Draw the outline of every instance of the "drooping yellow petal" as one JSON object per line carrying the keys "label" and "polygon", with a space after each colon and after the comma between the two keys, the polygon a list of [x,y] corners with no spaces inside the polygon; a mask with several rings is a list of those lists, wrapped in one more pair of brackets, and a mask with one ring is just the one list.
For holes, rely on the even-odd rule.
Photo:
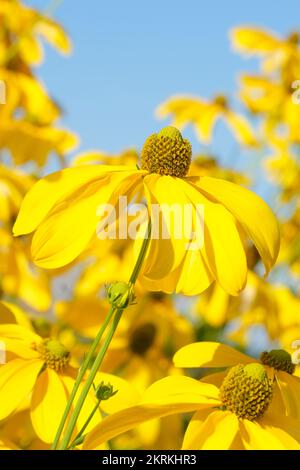
{"label": "drooping yellow petal", "polygon": [[158,381],[151,385],[146,391],[139,405],[122,410],[104,419],[88,436],[84,444],[84,449],[95,449],[102,443],[109,439],[133,428],[139,424],[152,419],[179,413],[218,406],[221,404],[218,398],[218,389],[212,385],[208,384],[203,384],[191,378],[180,376],[171,376]]}
{"label": "drooping yellow petal", "polygon": [[276,371],[276,381],[280,390],[283,402],[285,406],[286,414],[294,417],[300,419],[300,378],[289,374],[283,371]]}
{"label": "drooping yellow petal", "polygon": [[267,274],[276,261],[278,254],[280,242],[279,227],[276,218],[271,210],[268,206],[259,196],[243,187],[224,180],[208,177],[202,177],[197,181],[197,186],[211,197],[224,205],[236,218],[255,245],[262,258],[266,268]]}
{"label": "drooping yellow petal", "polygon": [[145,275],[151,279],[160,279],[177,268],[185,256],[187,240],[184,238],[182,221],[183,213],[183,209],[187,201],[177,184],[177,178],[169,176],[164,176],[152,174],[145,177],[143,181],[151,217],[151,238],[145,262]]}
{"label": "drooping yellow petal", "polygon": [[93,183],[75,199],[63,202],[49,214],[45,221],[40,224],[33,237],[32,244],[32,252],[35,263],[42,267],[49,269],[55,268],[66,265],[75,259],[85,248],[93,236],[96,236],[98,228],[97,222],[99,218],[97,211],[104,204],[115,202],[120,194],[124,194],[121,187],[119,194],[116,189],[123,184],[129,186],[135,183],[139,177],[136,173],[131,179],[131,175],[126,172],[121,172],[114,175],[114,178],[110,179],[107,184],[102,187],[97,181]]}
{"label": "drooping yellow petal", "polygon": [[10,415],[31,392],[34,386],[38,374],[43,364],[42,361],[36,359],[30,360],[15,359],[0,367],[0,421]]}
{"label": "drooping yellow petal", "polygon": [[197,342],[185,346],[175,353],[173,360],[176,367],[194,368],[195,367],[228,367],[240,364],[246,364],[256,362],[253,358],[249,357],[227,345],[215,342]]}
{"label": "drooping yellow petal", "polygon": [[31,403],[31,418],[34,429],[39,438],[48,443],[52,443],[54,439],[58,426],[66,405],[67,401],[66,391],[57,373],[53,370],[47,367],[39,376],[34,387]]}
{"label": "drooping yellow petal", "polygon": [[244,288],[247,277],[247,266],[245,252],[243,245],[232,214],[222,205],[218,203],[214,203],[204,196],[193,183],[193,179],[187,179],[188,184],[184,181],[179,182],[190,201],[199,211],[202,206],[204,224],[203,245],[201,252],[206,265],[220,284],[224,290],[232,295],[236,295]]}
{"label": "drooping yellow petal", "polygon": [[219,404],[219,390],[214,385],[202,383],[196,380],[183,376],[170,376],[157,381],[150,386],[145,392],[140,403],[143,404],[158,404],[162,405],[171,403],[180,405],[186,403],[196,407],[202,408],[202,402],[205,404],[209,403],[217,405]]}
{"label": "drooping yellow petal", "polygon": [[242,440],[244,445],[247,450],[288,450],[298,448],[300,448],[299,444],[290,436],[286,433],[278,428],[276,429],[272,426],[264,426],[264,422],[249,421],[245,419],[240,421],[240,431]]}
{"label": "drooping yellow petal", "polygon": [[[103,183],[103,179],[107,178],[110,173],[118,171],[122,172],[126,171],[126,167],[114,167],[106,165],[88,165],[79,167],[69,168],[53,173],[39,180],[26,195],[24,199],[17,219],[13,229],[15,235],[20,235],[32,232],[40,224],[55,205],[71,196],[78,196],[78,192],[83,192],[89,184],[99,180],[99,191],[102,187]],[[131,169],[132,173],[136,172]]]}
{"label": "drooping yellow petal", "polygon": [[187,450],[228,450],[231,446],[239,430],[238,418],[232,413],[218,410],[210,413],[204,421],[201,411],[196,413],[190,422],[185,435],[182,449]]}

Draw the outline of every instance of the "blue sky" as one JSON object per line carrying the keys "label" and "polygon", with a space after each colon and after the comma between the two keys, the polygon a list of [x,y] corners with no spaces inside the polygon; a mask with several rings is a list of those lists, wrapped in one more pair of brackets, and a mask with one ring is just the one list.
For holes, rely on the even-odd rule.
{"label": "blue sky", "polygon": [[[237,74],[243,70],[256,70],[255,60],[244,60],[230,49],[228,32],[231,27],[242,24],[260,25],[284,34],[291,30],[300,28],[299,11],[299,0],[286,0],[282,2],[267,0],[254,0],[250,2],[230,0],[223,2],[215,0],[204,1],[200,0],[153,0],[149,1],[133,0],[88,0],[84,1],[64,0],[56,9],[54,17],[63,23],[73,40],[74,50],[71,57],[64,58],[48,47],[45,64],[36,71],[46,84],[50,92],[60,103],[65,111],[62,123],[79,134],[81,141],[80,150],[99,149],[111,152],[117,152],[127,147],[140,147],[147,136],[163,125],[154,118],[154,108],[173,93],[190,93],[208,97],[218,92],[235,93]],[[224,149],[230,154],[233,144],[222,128],[217,130],[213,148],[217,151]],[[45,10],[51,2],[46,0],[26,0],[27,4]],[[192,137],[194,151],[200,150],[200,144]],[[186,136],[191,137],[192,133],[187,129]]]}

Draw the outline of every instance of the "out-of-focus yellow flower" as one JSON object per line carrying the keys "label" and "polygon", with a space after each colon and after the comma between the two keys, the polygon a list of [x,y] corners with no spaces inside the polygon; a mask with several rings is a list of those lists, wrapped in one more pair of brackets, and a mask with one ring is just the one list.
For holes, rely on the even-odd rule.
{"label": "out-of-focus yellow flower", "polygon": [[[4,419],[11,415],[28,396],[32,394],[30,404],[30,410],[32,423],[37,436],[45,442],[52,443],[76,376],[76,370],[71,366],[72,358],[68,350],[55,339],[44,340],[32,331],[15,324],[1,324],[0,329],[0,337],[5,346],[8,357],[12,356],[11,360],[0,367],[0,394],[1,400],[0,419]],[[94,396],[88,396],[83,409],[82,416],[79,420],[77,431],[82,427],[95,405]],[[100,415],[96,413],[90,428],[99,421]]]}
{"label": "out-of-focus yellow flower", "polygon": [[30,417],[30,413],[28,409],[24,409],[15,413],[5,420],[0,423],[0,439],[8,440],[11,444],[12,443],[15,449],[24,450],[47,450],[50,446],[37,437],[32,425]]}
{"label": "out-of-focus yellow flower", "polygon": [[32,263],[30,255],[30,247],[27,240],[21,239],[14,239],[9,232],[3,228],[0,228],[1,243],[0,248],[1,255],[0,260],[1,288],[4,295],[9,296],[17,297],[35,310],[42,311],[48,310],[51,304],[51,297],[50,292],[49,277],[47,273],[36,266]]}
{"label": "out-of-focus yellow flower", "polygon": [[[168,228],[169,238],[151,238],[143,267],[142,281],[149,290],[177,291],[189,295],[196,294],[204,290],[216,279],[229,294],[236,295],[245,287],[247,272],[247,266],[244,245],[245,234],[252,239],[269,271],[276,260],[279,248],[279,234],[277,221],[270,209],[259,197],[247,189],[226,181],[209,177],[186,177],[190,159],[189,146],[177,129],[167,127],[147,140],[143,150],[143,170],[137,170],[130,167],[91,165],[65,169],[41,179],[25,197],[14,228],[15,236],[35,231],[32,243],[32,252],[35,262],[40,266],[51,269],[68,264],[77,257],[96,236],[95,232],[99,218],[96,211],[100,204],[111,203],[115,208],[121,195],[128,195],[130,199],[135,192],[143,187],[153,224],[157,223],[152,212],[152,204],[159,204],[165,224]],[[192,204],[193,209],[198,205],[204,208],[204,243],[201,249],[186,249],[192,240],[190,236],[177,237],[169,220],[170,214],[165,214],[164,207],[174,205],[181,207]],[[137,253],[143,236],[141,231],[136,240]],[[167,154],[173,147],[177,149],[177,153]],[[176,155],[180,156],[180,168],[176,163]],[[180,154],[182,148],[186,153]]]}
{"label": "out-of-focus yellow flower", "polygon": [[[250,111],[255,114],[259,114],[264,117],[263,128],[266,137],[273,145],[280,146],[286,145],[286,140],[295,141],[299,141],[298,131],[300,123],[300,105],[294,102],[293,95],[294,91],[293,86],[293,79],[286,83],[279,79],[274,80],[266,77],[258,76],[249,76],[247,75],[242,77],[241,82],[242,87],[240,93],[240,97]],[[283,125],[285,129],[284,137],[282,139]]]}
{"label": "out-of-focus yellow flower", "polygon": [[0,113],[1,121],[13,118],[16,109],[22,109],[24,118],[33,123],[37,123],[41,125],[46,125],[57,119],[59,117],[60,111],[59,107],[48,96],[42,84],[30,75],[16,71],[0,68],[0,79],[4,81],[7,85],[6,87],[5,106],[0,106]]}
{"label": "out-of-focus yellow flower", "polygon": [[3,165],[0,165],[0,222],[4,223],[9,225],[13,223],[17,215],[23,198],[25,194],[30,188],[32,185],[34,180],[30,176],[23,172],[12,169]]}
{"label": "out-of-focus yellow flower", "polygon": [[31,323],[26,312],[22,310],[19,306],[10,302],[0,301],[0,323],[3,324],[16,323],[25,327],[31,330]]}
{"label": "out-of-focus yellow flower", "polygon": [[2,0],[0,7],[0,18],[2,26],[2,33],[0,41],[0,63],[9,63],[18,59],[18,58],[26,64],[36,64],[40,63],[43,57],[43,52],[39,38],[42,38],[62,53],[69,53],[71,49],[71,44],[69,39],[60,25],[48,17],[41,14],[37,11],[24,5],[19,0]]}
{"label": "out-of-focus yellow flower", "polygon": [[300,76],[300,58],[299,37],[299,33],[294,32],[285,38],[280,37],[274,33],[261,28],[246,26],[239,26],[231,30],[230,35],[233,47],[238,51],[247,55],[257,55],[263,59],[262,66],[264,71],[271,72],[279,68],[286,67],[291,67],[295,76]]}
{"label": "out-of-focus yellow flower", "polygon": [[257,141],[250,125],[244,116],[231,110],[227,98],[221,94],[209,102],[202,98],[185,96],[175,96],[169,99],[158,107],[157,114],[159,118],[165,118],[172,115],[172,125],[182,129],[189,124],[193,125],[199,140],[208,143],[211,141],[213,130],[218,119],[222,118],[232,132],[234,136],[240,144],[248,146],[257,146]]}
{"label": "out-of-focus yellow flower", "polygon": [[[297,420],[280,413],[270,405],[272,397],[272,385],[262,365],[254,363],[250,363],[245,366],[237,366],[231,369],[219,389],[212,384],[202,383],[191,378],[181,376],[167,377],[152,384],[147,390],[138,405],[123,410],[106,418],[88,435],[84,444],[84,449],[96,449],[101,443],[150,419],[181,413],[196,411],[189,424],[185,434],[182,449],[218,450],[225,449],[299,449],[300,434]],[[253,398],[249,405],[249,392]]]}
{"label": "out-of-focus yellow flower", "polygon": [[77,145],[77,137],[68,131],[61,129],[48,126],[36,126],[23,120],[17,120],[13,121],[5,121],[1,123],[1,128],[0,147],[5,148],[9,150],[16,164],[22,164],[33,159],[40,167],[44,165],[48,156],[52,150],[61,156],[70,151]]}
{"label": "out-of-focus yellow flower", "polygon": [[[3,401],[0,410],[0,420],[5,419],[18,409],[25,399],[29,398],[30,414],[33,427],[36,434],[43,442],[52,443],[76,377],[76,370],[73,366],[76,361],[63,344],[56,339],[50,338],[44,339],[32,331],[22,326],[14,324],[1,324],[0,329],[0,339],[5,344],[7,363],[0,367],[0,396]],[[107,373],[102,372],[97,374],[95,381],[95,386],[102,383],[110,383],[117,393],[108,400],[101,401],[99,408],[89,424],[89,429],[93,428],[101,418],[102,412],[106,414],[114,413],[136,403],[140,397],[136,389],[123,379]],[[77,432],[85,423],[96,403],[94,393],[90,391],[79,418],[77,425]],[[76,405],[77,395],[72,405]],[[81,385],[77,394],[81,392]]]}
{"label": "out-of-focus yellow flower", "polygon": [[221,167],[216,158],[212,155],[199,154],[199,155],[194,156],[193,160],[192,160],[189,172],[190,175],[206,176],[210,176],[226,180],[236,184],[245,185],[249,185],[249,180],[246,176],[239,172],[233,170],[229,168]]}
{"label": "out-of-focus yellow flower", "polygon": [[[277,409],[284,413],[295,418],[300,419],[300,379],[292,374],[295,372],[295,366],[292,362],[290,354],[283,350],[278,350],[266,351],[262,353],[259,361],[236,350],[230,346],[215,342],[199,342],[185,346],[176,353],[174,357],[175,366],[182,368],[226,368],[243,364],[260,363],[265,367],[267,375],[274,384],[274,399]],[[216,374],[218,384],[226,374],[226,372]],[[213,375],[206,377],[207,382],[215,383]]]}
{"label": "out-of-focus yellow flower", "polygon": [[269,178],[280,187],[280,197],[282,201],[289,201],[298,195],[300,191],[300,166],[296,156],[290,149],[285,141],[284,145],[278,146],[274,153],[263,162],[267,170]]}

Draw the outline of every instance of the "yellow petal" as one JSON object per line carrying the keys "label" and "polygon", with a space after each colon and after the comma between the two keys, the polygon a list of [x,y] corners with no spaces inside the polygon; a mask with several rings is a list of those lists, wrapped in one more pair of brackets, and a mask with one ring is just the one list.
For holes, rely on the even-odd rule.
{"label": "yellow petal", "polygon": [[146,391],[139,405],[122,410],[104,419],[88,436],[84,444],[84,449],[95,449],[102,443],[120,434],[129,430],[146,421],[178,413],[181,413],[220,405],[218,398],[218,389],[212,385],[206,384],[202,384],[191,378],[180,376],[171,376],[158,381],[151,385]]}
{"label": "yellow petal", "polygon": [[264,29],[249,27],[237,27],[232,29],[230,33],[232,43],[235,48],[240,51],[250,54],[258,54],[262,55],[273,51],[275,52],[280,44],[280,40],[275,34]]}
{"label": "yellow petal", "polygon": [[63,266],[74,260],[85,248],[93,236],[95,236],[98,228],[97,222],[99,218],[97,214],[97,209],[103,204],[111,202],[112,195],[115,202],[120,194],[126,194],[121,187],[119,193],[117,189],[121,184],[132,186],[139,177],[136,172],[133,178],[126,172],[115,173],[114,178],[108,180],[108,183],[102,187],[99,182],[94,183],[89,185],[86,192],[81,193],[77,199],[73,199],[71,203],[68,201],[62,202],[57,208],[53,210],[37,229],[33,237],[32,244],[32,252],[35,263],[44,268],[50,269]]}
{"label": "yellow petal", "polygon": [[105,165],[89,165],[78,167],[65,169],[51,174],[38,181],[26,195],[24,199],[17,219],[14,226],[14,235],[19,235],[32,232],[41,223],[52,208],[61,201],[71,196],[78,196],[78,191],[83,192],[87,185],[91,184],[96,181],[99,181],[99,190],[103,183],[101,180],[106,178],[111,172],[120,171],[125,171],[127,167],[113,167]]}
{"label": "yellow petal", "polygon": [[21,340],[25,342],[31,344],[29,343],[40,342],[41,338],[35,333],[31,330],[27,328],[22,325],[16,324],[0,324],[0,336],[3,337],[7,337],[12,339]]}
{"label": "yellow petal", "polygon": [[171,377],[166,377],[152,384],[145,392],[141,400],[141,404],[148,404],[168,405],[172,403],[177,406],[184,404],[192,404],[192,409],[201,408],[203,403],[205,408],[208,404],[215,405],[219,405],[219,390],[214,385],[202,383],[194,379],[183,376],[169,376]]}
{"label": "yellow petal", "polygon": [[231,446],[239,430],[238,418],[232,413],[218,410],[217,411],[211,412],[203,423],[203,415],[198,412],[195,414],[190,422],[185,435],[182,449],[187,450],[228,450]]}
{"label": "yellow petal", "polygon": [[38,374],[42,366],[42,361],[38,360],[33,360],[25,361],[21,359],[15,359],[0,367],[0,401],[1,405],[0,410],[0,421],[12,413],[31,392],[34,386]]}
{"label": "yellow petal", "polygon": [[54,439],[61,418],[67,402],[67,398],[65,389],[58,375],[53,369],[46,368],[39,376],[34,387],[31,403],[31,420],[36,433],[41,440],[48,443],[52,443]]}
{"label": "yellow petal", "polygon": [[191,178],[186,181],[179,182],[188,197],[190,202],[196,207],[203,207],[204,227],[204,245],[201,252],[206,265],[213,274],[225,291],[232,295],[236,295],[244,288],[247,277],[247,267],[245,251],[232,214],[221,204],[212,202],[204,196],[193,183],[193,179]]}
{"label": "yellow petal", "polygon": [[277,258],[279,249],[280,239],[278,223],[273,213],[266,203],[258,196],[245,188],[224,180],[207,177],[201,177],[197,184],[200,189],[222,203],[234,216],[239,222],[255,245],[260,254],[268,272],[274,264]]}
{"label": "yellow petal", "polygon": [[117,391],[116,395],[112,396],[109,400],[103,401],[101,403],[101,409],[107,414],[111,414],[134,405],[140,400],[140,395],[135,389],[128,381],[124,379],[111,374],[101,372],[97,374],[94,383],[97,385],[103,381],[105,383],[110,383],[113,387],[114,391],[118,390]]}
{"label": "yellow petal", "polygon": [[197,342],[185,346],[175,353],[173,360],[176,367],[194,368],[195,367],[228,367],[240,364],[246,364],[256,362],[253,358],[249,357],[227,345],[215,342]]}
{"label": "yellow petal", "polygon": [[264,426],[264,420],[261,420],[261,422],[251,421],[245,419],[240,421],[240,429],[242,440],[244,445],[247,450],[288,450],[292,448],[300,448],[296,441],[286,433],[278,428],[278,430],[271,426]]}
{"label": "yellow petal", "polygon": [[249,123],[243,116],[228,110],[225,114],[225,118],[228,125],[231,129],[237,140],[242,144],[253,147],[258,145],[257,141],[255,138],[254,133]]}
{"label": "yellow petal", "polygon": [[276,380],[281,393],[282,399],[284,403],[287,415],[290,415],[296,418],[300,419],[300,378],[291,375],[283,371],[276,371]]}
{"label": "yellow petal", "polygon": [[[152,222],[151,231],[151,238],[145,262],[145,275],[151,279],[160,279],[177,268],[185,256],[187,240],[184,239],[182,232],[183,224],[175,224],[179,214],[182,214],[183,206],[188,202],[180,190],[177,183],[177,178],[169,176],[161,176],[156,174],[152,174],[145,177],[143,181]],[[154,210],[157,209],[161,214],[158,221],[158,213]],[[180,233],[175,233],[177,229]]]}
{"label": "yellow petal", "polygon": [[290,416],[286,416],[277,410],[272,410],[269,408],[266,413],[260,421],[263,426],[275,435],[282,441],[291,449],[298,444],[298,449],[300,442],[300,434],[299,419]]}

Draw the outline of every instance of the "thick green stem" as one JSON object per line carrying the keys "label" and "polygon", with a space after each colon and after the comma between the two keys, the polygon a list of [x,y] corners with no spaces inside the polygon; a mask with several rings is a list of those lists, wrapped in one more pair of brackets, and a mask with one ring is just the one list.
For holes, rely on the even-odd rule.
{"label": "thick green stem", "polygon": [[74,400],[79,387],[81,382],[97,348],[104,333],[109,323],[115,312],[114,308],[111,307],[105,319],[86,356],[79,370],[72,390],[65,409],[60,423],[51,449],[55,450],[56,449],[62,432],[66,422]]}

